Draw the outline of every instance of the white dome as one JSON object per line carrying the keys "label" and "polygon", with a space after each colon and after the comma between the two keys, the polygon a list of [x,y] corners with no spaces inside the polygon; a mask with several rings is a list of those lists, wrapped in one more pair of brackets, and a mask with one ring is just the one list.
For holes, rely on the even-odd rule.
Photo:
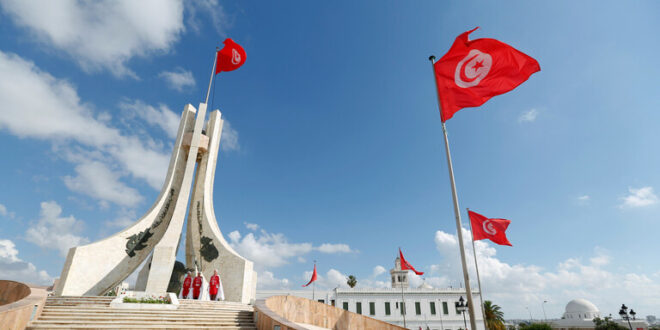
{"label": "white dome", "polygon": [[422,289],[432,289],[434,288],[425,282],[424,282],[417,288]]}
{"label": "white dome", "polygon": [[565,311],[564,318],[571,319],[592,319],[600,316],[598,308],[594,304],[589,301],[585,299],[580,299],[571,300],[566,306]]}

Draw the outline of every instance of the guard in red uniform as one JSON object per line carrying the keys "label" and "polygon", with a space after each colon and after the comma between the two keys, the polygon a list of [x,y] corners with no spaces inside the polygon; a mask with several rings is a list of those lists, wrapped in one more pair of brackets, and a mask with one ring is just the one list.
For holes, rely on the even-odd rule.
{"label": "guard in red uniform", "polygon": [[220,280],[217,269],[216,269],[210,279],[209,284],[209,289],[210,299],[211,301],[215,301],[218,294],[218,290],[220,286]]}
{"label": "guard in red uniform", "polygon": [[191,287],[192,283],[192,275],[190,271],[188,271],[186,276],[183,282],[182,290],[181,291],[180,298],[184,299],[188,299],[189,297]]}
{"label": "guard in red uniform", "polygon": [[199,299],[203,284],[203,279],[201,273],[202,272],[198,272],[196,277],[194,278],[193,283],[193,299]]}

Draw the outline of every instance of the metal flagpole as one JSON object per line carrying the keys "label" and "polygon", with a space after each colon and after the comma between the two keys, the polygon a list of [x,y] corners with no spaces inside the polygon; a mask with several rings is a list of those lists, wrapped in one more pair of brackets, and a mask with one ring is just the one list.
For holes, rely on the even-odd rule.
{"label": "metal flagpole", "polygon": [[[468,305],[473,307],[468,309],[472,330],[477,330],[476,325],[474,309],[475,304],[473,302],[465,254],[460,213],[452,163],[446,127],[444,122],[442,122],[442,127],[444,138],[449,174],[452,192],[453,204],[455,216],[459,246],[461,257],[462,268],[466,287],[466,294],[468,302]],[[436,84],[436,92],[438,87],[434,69],[435,60],[435,56],[430,56],[429,59],[431,62],[434,75],[434,80]],[[438,103],[440,109],[441,107],[441,103],[438,94]]]}
{"label": "metal flagpole", "polygon": [[[474,256],[476,272],[478,280],[479,291],[479,295],[481,304],[481,308],[482,318],[484,325],[484,329],[487,330],[486,320],[485,313],[485,308],[483,300],[483,292],[482,287],[480,281],[480,275],[478,267],[478,263],[477,259],[474,235],[471,225],[471,221],[472,220],[468,219],[469,226],[472,237],[473,252]],[[469,208],[467,208],[467,211],[469,212]],[[469,213],[468,213],[468,217],[469,217]]]}
{"label": "metal flagpole", "polygon": [[208,100],[210,93],[213,80],[213,79],[215,75],[215,69],[217,61],[218,51],[219,51],[219,47],[216,47],[215,57],[214,58],[212,71],[209,84],[205,101],[205,104],[208,104]]}

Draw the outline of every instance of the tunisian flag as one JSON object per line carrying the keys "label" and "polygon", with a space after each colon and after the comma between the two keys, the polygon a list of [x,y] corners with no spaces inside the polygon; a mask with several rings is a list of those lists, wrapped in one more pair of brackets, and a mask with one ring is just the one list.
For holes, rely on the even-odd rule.
{"label": "tunisian flag", "polygon": [[482,215],[469,210],[468,213],[471,223],[473,239],[476,240],[489,239],[496,244],[512,246],[512,245],[507,238],[505,232],[511,221],[506,219],[495,219],[497,218],[489,219]]}
{"label": "tunisian flag", "polygon": [[309,282],[307,284],[303,285],[302,286],[302,287],[306,287],[310,285],[313,282],[317,280],[317,276],[316,265],[314,265],[313,273],[311,278]]}
{"label": "tunisian flag", "polygon": [[401,251],[401,249],[399,249],[400,258],[401,268],[403,270],[411,270],[417,275],[423,275],[424,273],[425,272],[420,272],[415,269],[410,263],[406,261]]}
{"label": "tunisian flag", "polygon": [[217,52],[217,60],[215,73],[217,74],[223,71],[232,71],[242,66],[246,59],[246,54],[244,50],[240,45],[235,43],[232,39],[228,38],[223,42],[225,46]]}
{"label": "tunisian flag", "polygon": [[469,41],[469,34],[479,27],[458,36],[449,51],[438,61],[434,65],[438,96],[441,107],[441,118],[443,122],[451,118],[455,113],[463,108],[480,106],[492,97],[512,90],[525,81],[534,73],[540,71],[540,67],[537,61],[531,57],[506,44],[494,39],[484,38]]}

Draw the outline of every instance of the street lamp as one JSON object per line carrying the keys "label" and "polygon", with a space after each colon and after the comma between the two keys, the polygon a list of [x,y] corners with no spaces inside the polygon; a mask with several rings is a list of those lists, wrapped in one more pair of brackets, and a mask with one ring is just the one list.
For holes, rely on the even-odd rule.
{"label": "street lamp", "polygon": [[544,315],[545,322],[547,323],[547,318],[546,313],[544,308],[544,304],[547,303],[547,300],[544,300],[542,304],[542,307]]}
{"label": "street lamp", "polygon": [[622,304],[619,314],[623,320],[625,320],[628,322],[630,330],[632,330],[632,326],[630,320],[631,316],[634,321],[635,319],[636,312],[635,311],[631,309],[629,314],[628,312],[628,307],[623,304]]}
{"label": "street lamp", "polygon": [[467,325],[466,320],[465,313],[468,309],[469,308],[468,303],[465,303],[464,297],[460,296],[459,301],[455,303],[456,309],[463,314],[465,329],[467,330]]}

